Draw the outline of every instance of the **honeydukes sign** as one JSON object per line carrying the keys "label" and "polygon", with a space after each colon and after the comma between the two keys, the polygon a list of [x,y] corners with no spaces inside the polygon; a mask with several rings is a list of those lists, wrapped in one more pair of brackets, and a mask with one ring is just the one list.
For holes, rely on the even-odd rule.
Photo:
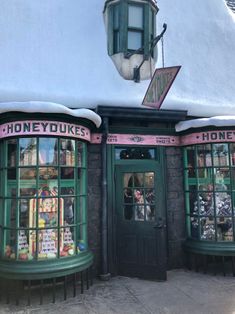
{"label": "honeydukes sign", "polygon": [[6,123],[0,126],[0,138],[4,138],[14,136],[42,135],[59,136],[71,137],[85,140],[90,142],[91,136],[90,131],[88,128],[81,125],[72,124],[63,122],[55,121],[32,120],[30,121],[18,121]]}
{"label": "honeydukes sign", "polygon": [[158,109],[160,109],[161,105],[165,98],[173,82],[181,67],[182,66],[175,66],[173,67],[168,67],[164,68],[156,69],[146,93],[142,103],[142,105],[149,106]]}

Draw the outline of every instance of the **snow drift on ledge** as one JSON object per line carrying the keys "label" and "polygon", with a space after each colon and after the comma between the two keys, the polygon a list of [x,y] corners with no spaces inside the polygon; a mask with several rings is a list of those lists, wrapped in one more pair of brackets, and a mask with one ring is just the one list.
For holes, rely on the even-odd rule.
{"label": "snow drift on ledge", "polygon": [[191,128],[197,128],[209,126],[220,126],[218,127],[226,126],[235,126],[235,116],[214,116],[216,117],[206,118],[202,118],[184,121],[182,121],[176,124],[175,128],[177,132],[183,131],[188,129]]}
{"label": "snow drift on ledge", "polygon": [[101,117],[97,114],[91,110],[87,109],[70,109],[67,107],[61,104],[53,103],[49,102],[33,101],[29,101],[27,102],[14,102],[0,103],[0,114],[2,113],[14,111],[32,113],[58,113],[67,114],[76,117],[81,118],[85,118],[93,122],[96,126],[97,127],[99,127],[101,123]]}

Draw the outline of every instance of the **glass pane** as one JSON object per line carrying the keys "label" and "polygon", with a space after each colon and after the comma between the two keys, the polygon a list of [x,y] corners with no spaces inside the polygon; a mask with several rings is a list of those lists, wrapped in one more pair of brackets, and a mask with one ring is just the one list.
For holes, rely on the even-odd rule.
{"label": "glass pane", "polygon": [[200,167],[207,167],[212,166],[211,149],[211,145],[209,144],[205,144],[207,145],[198,145],[197,148],[197,166]]}
{"label": "glass pane", "polygon": [[143,7],[130,5],[128,7],[128,25],[129,27],[133,27],[142,28],[143,26]]}
{"label": "glass pane", "polygon": [[67,167],[63,168],[65,167],[61,168],[61,177],[62,181],[64,179],[74,179],[74,168],[69,168]]}
{"label": "glass pane", "polygon": [[198,169],[198,184],[201,185],[208,185],[212,183],[213,181],[213,175],[212,168],[200,168],[202,169]]}
{"label": "glass pane", "polygon": [[120,51],[120,35],[119,31],[114,31],[113,36],[114,53],[116,53]]}
{"label": "glass pane", "polygon": [[7,196],[10,197],[15,198],[16,196],[16,185],[14,184],[10,184],[12,183],[8,181],[7,188]]}
{"label": "glass pane", "polygon": [[155,218],[155,194],[154,189],[145,189],[145,195],[146,213],[146,220],[149,221],[153,221]]}
{"label": "glass pane", "polygon": [[58,164],[58,143],[57,139],[53,138],[40,138],[39,141],[39,164],[42,165],[54,165]]}
{"label": "glass pane", "polygon": [[37,154],[36,153],[37,147],[36,143],[36,138],[22,138],[20,139],[19,140],[20,158],[20,164],[21,166],[36,165],[37,160],[36,159]]}
{"label": "glass pane", "polygon": [[126,188],[123,190],[123,194],[124,210],[124,218],[127,220],[131,220],[133,217],[133,196],[132,189],[128,188]]}
{"label": "glass pane", "polygon": [[225,166],[229,165],[228,145],[229,144],[213,144],[213,158],[214,166]]}
{"label": "glass pane", "polygon": [[144,147],[138,147],[136,148],[116,148],[115,151],[115,158],[116,160],[125,159],[155,159],[155,150],[153,149],[148,148]]}
{"label": "glass pane", "polygon": [[53,180],[58,179],[58,169],[53,167],[46,167],[42,168],[39,168],[39,179],[42,180]]}
{"label": "glass pane", "polygon": [[60,142],[60,163],[61,165],[74,166],[75,164],[75,142],[74,140],[66,139],[61,139]]}
{"label": "glass pane", "polygon": [[77,222],[81,223],[85,223],[86,221],[86,214],[85,207],[86,201],[85,197],[80,197],[78,198],[79,210],[79,217],[76,218],[81,220],[78,221]]}
{"label": "glass pane", "polygon": [[211,192],[207,190],[204,191],[206,192],[200,192],[199,194],[199,198],[197,203],[196,201],[197,207],[194,208],[197,209],[195,208],[199,209],[199,214],[201,215],[205,215],[209,216],[214,215],[214,205],[213,192]]}
{"label": "glass pane", "polygon": [[17,154],[17,141],[14,139],[10,140],[8,140],[7,143],[7,166],[10,167],[14,167],[16,166]]}
{"label": "glass pane", "polygon": [[58,222],[58,199],[56,198],[47,197],[39,199],[38,200],[38,227],[41,228],[49,227],[53,227],[57,226]]}
{"label": "glass pane", "polygon": [[18,259],[22,261],[32,260],[35,256],[30,249],[29,242],[29,238],[32,237],[33,233],[36,233],[33,231],[20,230],[18,236]]}
{"label": "glass pane", "polygon": [[191,237],[195,239],[198,239],[199,237],[199,223],[198,218],[192,217],[190,217],[191,233]]}
{"label": "glass pane", "polygon": [[145,175],[145,187],[152,188],[154,187],[154,172],[146,172]]}
{"label": "glass pane", "polygon": [[197,197],[197,193],[194,191],[190,192],[187,192],[186,195],[186,209],[188,214],[198,215],[198,208]]}
{"label": "glass pane", "polygon": [[221,216],[225,216],[232,215],[231,198],[230,194],[226,193],[227,192],[221,193],[217,192],[216,194],[215,192],[215,199],[216,211],[216,215]]}
{"label": "glass pane", "polygon": [[84,225],[80,225],[79,227],[77,239],[78,239],[77,246],[77,252],[79,253],[85,251],[87,249],[86,232],[86,226]]}
{"label": "glass pane", "polygon": [[16,234],[15,230],[5,230],[4,235],[4,241],[5,245],[4,246],[4,256],[7,258],[12,259],[16,259]]}
{"label": "glass pane", "polygon": [[58,233],[56,229],[47,229],[43,230],[39,230],[38,233],[38,259],[48,259],[55,258],[57,257],[58,245]]}
{"label": "glass pane", "polygon": [[36,193],[37,189],[35,188],[20,188],[20,196],[36,196]]}
{"label": "glass pane", "polygon": [[142,47],[142,34],[141,32],[129,31],[128,32],[128,47],[126,47],[130,50],[136,50]]}
{"label": "glass pane", "polygon": [[81,142],[78,142],[77,145],[77,159],[78,167],[84,167],[85,165],[84,153],[85,151],[85,144]]}
{"label": "glass pane", "polygon": [[230,155],[231,165],[234,166],[235,166],[235,143],[231,143],[230,146]]}
{"label": "glass pane", "polygon": [[61,229],[61,233],[63,241],[62,240],[63,245],[63,249],[60,252],[60,256],[64,257],[68,256],[72,256],[76,253],[75,246],[74,236],[75,234],[75,228],[73,227],[68,227]]}
{"label": "glass pane", "polygon": [[195,168],[196,164],[195,163],[195,152],[194,147],[187,147],[186,150],[186,167],[191,168]]}
{"label": "glass pane", "polygon": [[10,180],[16,180],[16,168],[11,168],[13,169],[8,169],[7,172],[7,179]]}
{"label": "glass pane", "polygon": [[65,225],[69,224],[73,224],[74,222],[74,197],[65,197],[63,198],[64,202],[64,223]]}
{"label": "glass pane", "polygon": [[203,240],[214,241],[215,239],[215,232],[214,219],[212,218],[202,217],[204,218],[200,218],[201,228],[201,239]]}
{"label": "glass pane", "polygon": [[115,29],[119,28],[119,6],[114,6],[113,9],[113,28]]}
{"label": "glass pane", "polygon": [[143,187],[144,185],[144,173],[135,173],[132,175],[133,181],[134,188],[135,187]]}
{"label": "glass pane", "polygon": [[71,187],[61,187],[60,194],[61,195],[74,195],[74,187],[70,186]]}
{"label": "glass pane", "polygon": [[135,220],[142,221],[146,220],[144,219],[145,217],[147,221],[152,219],[151,215],[151,211],[150,207],[146,202],[144,198],[144,190],[142,189],[135,189],[134,192],[134,201],[135,205],[134,206]]}
{"label": "glass pane", "polygon": [[16,199],[9,199],[5,200],[6,207],[5,216],[5,226],[13,228],[15,228],[17,227],[16,222],[17,216],[16,218],[17,208],[17,203]]}
{"label": "glass pane", "polygon": [[230,218],[224,218],[222,217],[217,219],[217,240],[220,241],[233,241],[233,234],[232,219]]}
{"label": "glass pane", "polygon": [[30,200],[28,199],[23,199],[19,200],[19,212],[20,218],[19,216],[20,227],[24,228],[28,228],[29,226],[29,214]]}
{"label": "glass pane", "polygon": [[225,191],[230,190],[230,173],[229,168],[216,168],[214,169],[215,177],[215,190],[218,191]]}

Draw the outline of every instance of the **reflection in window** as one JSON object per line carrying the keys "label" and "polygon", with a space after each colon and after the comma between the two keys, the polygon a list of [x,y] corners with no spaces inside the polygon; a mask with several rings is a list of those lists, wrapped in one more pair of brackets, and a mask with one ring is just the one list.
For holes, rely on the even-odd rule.
{"label": "reflection in window", "polygon": [[[155,201],[154,178],[154,172],[145,173],[125,173],[123,179],[123,202],[124,216],[125,220],[146,221],[153,221],[155,216]],[[151,184],[149,184],[149,179],[151,176]]]}

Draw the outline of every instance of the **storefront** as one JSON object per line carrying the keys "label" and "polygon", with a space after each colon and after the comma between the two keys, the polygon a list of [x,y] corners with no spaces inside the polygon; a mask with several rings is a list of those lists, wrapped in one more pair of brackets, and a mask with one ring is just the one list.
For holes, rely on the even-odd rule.
{"label": "storefront", "polygon": [[189,266],[194,265],[197,270],[200,266],[206,271],[209,265],[213,265],[215,271],[215,266],[219,261],[220,265],[219,270],[225,274],[227,270],[235,275],[234,262],[235,249],[234,238],[234,212],[235,196],[234,192],[235,188],[234,174],[235,164],[234,153],[235,151],[234,122],[232,117],[215,117],[217,118],[200,119],[189,121],[179,123],[178,128],[180,134],[184,157],[184,171],[186,215],[187,239],[184,245],[185,250],[189,258]]}
{"label": "storefront", "polygon": [[137,109],[133,108],[98,106],[93,114],[103,120],[101,125],[89,117],[76,117],[64,114],[37,113],[37,120],[34,114],[20,112],[16,113],[10,112],[1,115],[0,172],[1,179],[0,200],[1,207],[0,224],[1,248],[0,271],[1,282],[10,297],[12,286],[22,293],[15,292],[17,299],[23,293],[30,300],[31,287],[39,286],[41,303],[43,299],[43,292],[49,283],[52,287],[54,301],[57,287],[63,281],[65,298],[67,298],[67,286],[74,287],[73,294],[79,288],[81,292],[90,285],[93,277],[98,276],[105,281],[112,275],[132,276],[146,279],[167,280],[167,270],[185,266],[186,258],[200,266],[199,261],[205,261],[204,266],[210,264],[216,256],[222,257],[225,264],[229,256],[233,267],[234,245],[234,196],[235,140],[233,127],[207,126],[193,128],[185,111]]}
{"label": "storefront", "polygon": [[[18,303],[23,297],[23,292],[27,291],[28,304],[31,300],[30,294],[36,286],[40,286],[41,291],[49,284],[53,289],[52,299],[55,300],[55,291],[61,279],[65,286],[64,294],[66,299],[67,291],[66,287],[67,281],[73,282],[75,294],[76,286],[79,280],[79,289],[83,292],[85,281],[88,288],[92,278],[91,267],[93,263],[93,255],[88,246],[87,221],[87,146],[91,139],[91,130],[96,128],[96,121],[101,119],[98,115],[92,113],[96,119],[86,118],[75,118],[69,115],[55,114],[37,114],[37,120],[34,114],[9,112],[1,115],[0,135],[1,139],[0,148],[0,175],[1,179],[0,196],[0,236],[1,250],[0,265],[1,293],[6,292],[8,301],[11,294],[15,295]],[[43,292],[40,296],[40,303],[43,303]]]}

